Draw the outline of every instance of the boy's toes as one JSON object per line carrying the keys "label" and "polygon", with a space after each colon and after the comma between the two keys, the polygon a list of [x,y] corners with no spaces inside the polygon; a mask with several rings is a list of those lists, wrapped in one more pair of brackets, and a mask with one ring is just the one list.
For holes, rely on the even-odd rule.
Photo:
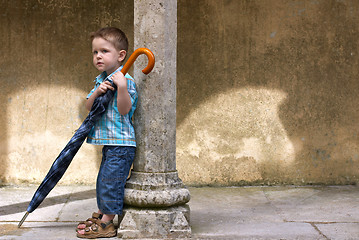
{"label": "boy's toes", "polygon": [[86,225],[84,224],[80,224],[76,227],[79,229],[85,229],[86,227]]}
{"label": "boy's toes", "polygon": [[77,233],[83,235],[85,234],[85,230],[78,230]]}

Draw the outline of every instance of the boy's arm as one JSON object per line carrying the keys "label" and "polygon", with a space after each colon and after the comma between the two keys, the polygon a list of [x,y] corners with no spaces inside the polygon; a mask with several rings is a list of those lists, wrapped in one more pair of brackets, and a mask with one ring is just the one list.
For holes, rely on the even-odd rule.
{"label": "boy's arm", "polygon": [[113,90],[115,90],[114,89],[111,83],[107,81],[105,81],[100,84],[100,85],[87,100],[86,103],[86,107],[88,111],[90,111],[94,102],[97,97],[107,92],[108,89]]}
{"label": "boy's arm", "polygon": [[118,110],[121,115],[125,115],[128,114],[132,107],[132,104],[130,96],[127,89],[127,80],[124,76],[122,72],[119,71],[114,74],[111,78],[116,85],[117,87],[117,106]]}

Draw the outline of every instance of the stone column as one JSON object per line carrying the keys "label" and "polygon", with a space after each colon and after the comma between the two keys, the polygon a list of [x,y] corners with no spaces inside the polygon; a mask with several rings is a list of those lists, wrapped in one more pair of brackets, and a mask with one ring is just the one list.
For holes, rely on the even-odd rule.
{"label": "stone column", "polygon": [[178,176],[176,168],[176,55],[177,33],[177,0],[148,0],[144,1],[134,0],[134,49],[145,47],[149,49],[155,54],[156,62],[153,71],[146,77],[141,71],[147,64],[147,57],[139,57],[134,66],[134,74],[139,94],[139,100],[135,116],[135,123],[137,143],[136,157],[131,177],[126,184],[125,195],[125,206],[124,215],[119,230],[119,237],[126,238],[181,238],[190,237],[191,231],[189,224],[190,209],[186,203],[190,200],[190,193]]}

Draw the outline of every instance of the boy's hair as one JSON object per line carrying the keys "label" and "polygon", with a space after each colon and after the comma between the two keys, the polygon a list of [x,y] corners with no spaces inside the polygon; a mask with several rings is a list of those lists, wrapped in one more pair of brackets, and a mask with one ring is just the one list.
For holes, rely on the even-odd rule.
{"label": "boy's hair", "polygon": [[118,51],[123,50],[128,51],[128,40],[124,32],[121,30],[117,28],[113,27],[106,27],[100,29],[95,32],[91,33],[91,34],[90,38],[92,42],[94,38],[100,37],[112,43]]}

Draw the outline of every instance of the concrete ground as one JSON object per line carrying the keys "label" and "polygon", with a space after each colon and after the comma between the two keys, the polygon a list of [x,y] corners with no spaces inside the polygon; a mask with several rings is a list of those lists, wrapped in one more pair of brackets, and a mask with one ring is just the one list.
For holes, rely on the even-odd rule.
{"label": "concrete ground", "polygon": [[[191,210],[192,239],[332,239],[359,239],[359,186],[307,186],[303,187],[287,186],[281,187],[263,187],[189,188],[191,193],[191,199],[189,203]],[[40,207],[30,214],[23,226],[18,230],[17,225],[38,186],[7,186],[0,188],[0,239],[29,239],[33,240],[52,239],[77,239],[74,231],[78,221],[85,220],[96,208],[95,191],[93,186],[56,186]]]}

